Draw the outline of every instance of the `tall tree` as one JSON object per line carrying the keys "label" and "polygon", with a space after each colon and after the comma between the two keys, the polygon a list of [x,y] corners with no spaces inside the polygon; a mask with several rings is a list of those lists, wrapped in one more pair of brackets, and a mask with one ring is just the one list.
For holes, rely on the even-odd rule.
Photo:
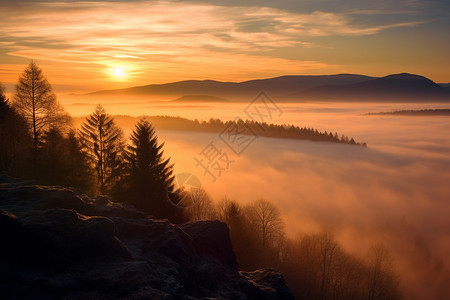
{"label": "tall tree", "polygon": [[229,228],[235,254],[239,263],[240,269],[248,271],[258,269],[256,268],[269,267],[266,265],[262,266],[261,263],[262,262],[260,254],[261,248],[258,238],[251,229],[250,221],[239,203],[226,197],[217,203],[217,218],[227,224]]}
{"label": "tall tree", "polygon": [[317,237],[318,239],[319,260],[320,276],[321,280],[320,287],[320,291],[321,299],[327,299],[328,294],[329,292],[333,274],[333,270],[335,267],[338,256],[338,253],[340,253],[340,249],[339,245],[331,233],[326,231]]}
{"label": "tall tree", "polygon": [[34,168],[36,168],[37,158],[37,152],[39,144],[39,140],[42,132],[52,126],[57,126],[66,125],[70,122],[70,118],[57,101],[50,84],[47,80],[42,71],[33,60],[24,71],[19,78],[19,82],[16,86],[16,92],[14,96],[14,106],[17,110],[25,119],[31,128],[33,138],[34,160]]}
{"label": "tall tree", "polygon": [[14,108],[10,104],[4,92],[4,88],[2,84],[0,84],[0,172],[5,172],[14,176],[27,177],[31,174],[27,173],[29,160],[31,152],[28,146],[31,141],[31,137],[29,133],[27,124],[24,118],[16,112]]}
{"label": "tall tree", "polygon": [[185,207],[185,213],[190,221],[212,220],[216,218],[215,208],[212,201],[210,197],[203,188],[191,188],[190,191],[185,191],[181,202]]}
{"label": "tall tree", "polygon": [[174,190],[174,183],[173,166],[170,162],[170,158],[163,158],[164,150],[163,152],[164,143],[159,144],[153,125],[145,119],[141,119],[136,125],[130,137],[130,144],[127,148],[126,155],[126,160],[128,168],[128,176],[126,180],[126,184],[129,190],[129,200],[138,208],[148,212],[158,217],[168,218],[173,220],[175,215],[179,213],[175,205],[171,205],[170,200],[174,204],[178,204],[179,200]]}
{"label": "tall tree", "polygon": [[370,250],[368,256],[368,300],[394,299],[400,299],[398,275],[396,273],[394,267],[394,260],[388,249],[383,244],[375,244]]}
{"label": "tall tree", "polygon": [[88,163],[87,156],[82,150],[79,142],[74,131],[70,131],[68,134],[64,134],[56,128],[53,127],[43,133],[42,140],[42,144],[39,150],[42,168],[39,178],[40,182],[47,184],[56,184],[66,186],[71,186],[81,188],[86,191],[91,191],[92,183],[91,185],[92,178],[91,169]]}
{"label": "tall tree", "polygon": [[278,208],[275,205],[268,201],[263,199],[260,199],[247,206],[246,210],[250,221],[253,228],[259,237],[260,242],[263,247],[276,245],[283,237],[284,227],[280,212]]}
{"label": "tall tree", "polygon": [[121,177],[122,167],[122,157],[125,144],[122,131],[114,122],[114,118],[107,113],[101,105],[97,105],[94,113],[87,117],[85,122],[83,123],[79,132],[80,139],[83,149],[88,156],[92,164],[96,170],[98,188],[100,193],[107,193]]}
{"label": "tall tree", "polygon": [[5,89],[3,85],[3,84],[0,83],[0,114],[0,122],[3,116],[3,113],[7,108],[8,104],[8,100],[5,94]]}

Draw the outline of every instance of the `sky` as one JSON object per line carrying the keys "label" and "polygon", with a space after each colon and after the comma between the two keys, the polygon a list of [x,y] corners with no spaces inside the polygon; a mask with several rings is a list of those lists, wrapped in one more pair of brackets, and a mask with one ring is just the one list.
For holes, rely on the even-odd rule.
{"label": "sky", "polygon": [[39,64],[57,93],[83,92],[192,79],[211,79],[227,81],[240,81],[291,74],[327,74],[350,73],[378,76],[406,72],[423,75],[437,82],[450,82],[450,40],[447,35],[450,30],[450,2],[426,0],[338,0],[287,0],[273,1],[263,0],[217,1],[213,0],[123,1],[42,1],[0,0],[0,81],[10,89],[31,59]]}

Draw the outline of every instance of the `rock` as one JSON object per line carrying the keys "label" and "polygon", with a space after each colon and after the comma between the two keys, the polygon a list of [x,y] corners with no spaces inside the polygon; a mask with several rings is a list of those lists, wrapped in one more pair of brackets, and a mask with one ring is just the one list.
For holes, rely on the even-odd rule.
{"label": "rock", "polygon": [[[282,277],[281,273],[273,269],[263,269],[250,272],[240,272],[243,276],[259,290],[266,291],[266,296],[271,296],[266,299],[294,299],[293,295],[292,295],[290,290],[287,286],[283,276]],[[258,299],[263,299],[262,297]]]}
{"label": "rock", "polygon": [[2,240],[0,251],[0,295],[2,299],[217,299],[289,299],[293,298],[280,273],[274,270],[266,269],[253,272],[239,272],[232,248],[228,227],[219,221],[209,221],[190,223],[177,226],[165,220],[154,219],[130,206],[111,202],[108,198],[103,196],[92,198],[70,188],[41,186],[0,175],[0,233]]}
{"label": "rock", "polygon": [[0,214],[0,235],[5,239],[0,251],[0,257],[7,257],[9,262],[19,263],[34,267],[43,268],[50,270],[58,270],[82,261],[91,260],[101,258],[130,259],[131,255],[127,248],[115,237],[113,221],[104,217],[87,217],[79,214],[73,210],[56,208],[36,212],[27,216],[18,217],[2,210]]}
{"label": "rock", "polygon": [[238,265],[237,264],[235,255],[233,251],[228,227],[225,223],[217,221],[199,221],[201,222],[190,223],[182,225],[181,228],[192,238],[196,251],[203,256],[213,257],[224,265],[237,270]]}

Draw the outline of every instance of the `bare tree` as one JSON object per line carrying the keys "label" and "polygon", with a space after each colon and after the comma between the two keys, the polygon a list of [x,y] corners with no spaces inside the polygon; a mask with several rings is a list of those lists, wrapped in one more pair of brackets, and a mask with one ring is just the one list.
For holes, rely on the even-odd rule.
{"label": "bare tree", "polygon": [[33,60],[24,71],[19,78],[19,82],[16,86],[16,92],[14,96],[14,106],[19,113],[24,117],[31,128],[33,139],[34,158],[35,168],[37,160],[37,151],[39,144],[39,139],[43,131],[53,126],[61,128],[61,125],[68,125],[70,122],[70,117],[58,103],[55,95],[50,84],[45,77],[40,69]]}
{"label": "bare tree", "polygon": [[186,207],[185,213],[187,214],[190,220],[195,221],[205,220],[209,220],[213,219],[216,215],[215,208],[211,199],[204,189],[200,188],[196,188],[186,192],[181,204]]}
{"label": "bare tree", "polygon": [[338,256],[341,250],[339,245],[330,232],[325,231],[316,238],[318,238],[320,275],[321,279],[320,290],[321,299],[327,299],[327,295],[330,289],[332,278],[337,261]]}
{"label": "bare tree", "polygon": [[246,212],[253,228],[256,232],[258,234],[261,245],[264,247],[269,244],[271,246],[275,244],[282,239],[284,231],[284,227],[280,212],[278,208],[275,205],[268,201],[263,199],[259,199],[246,207]]}
{"label": "bare tree", "polygon": [[299,235],[297,239],[288,241],[281,270],[291,284],[294,294],[300,299],[323,300],[359,300],[363,299],[372,300],[396,300],[401,299],[398,277],[393,267],[393,260],[386,248],[382,246],[376,246],[372,248],[366,260],[364,260],[345,251],[329,231],[319,233]]}
{"label": "bare tree", "polygon": [[399,290],[399,284],[397,276],[394,270],[394,261],[390,253],[386,247],[380,244],[379,244],[372,247],[369,252],[368,259],[368,299],[371,300],[392,299],[393,300],[401,298]]}
{"label": "bare tree", "polygon": [[330,292],[329,294],[332,299],[339,300],[350,300],[367,299],[367,295],[364,283],[366,271],[366,268],[362,261],[353,255],[352,255],[342,250],[337,252],[335,266],[333,269],[330,286]]}
{"label": "bare tree", "polygon": [[317,299],[317,297],[313,297],[318,294],[319,270],[319,263],[317,245],[317,240],[313,234],[305,235],[301,235],[299,234],[295,240],[292,240],[287,248],[287,255],[285,258],[285,268],[288,269],[282,272],[287,274],[287,278],[295,278],[295,283],[293,288],[297,295],[302,295],[301,299]]}
{"label": "bare tree", "polygon": [[261,246],[253,230],[251,230],[250,221],[244,209],[238,202],[227,197],[225,197],[217,203],[216,210],[217,218],[222,221],[227,223],[230,230],[230,234],[233,244],[233,249],[236,255],[239,265],[242,270],[254,270],[261,267],[260,265],[261,259]]}
{"label": "bare tree", "polygon": [[236,201],[233,200],[226,196],[224,198],[217,202],[215,206],[216,216],[218,219],[226,223],[229,223],[230,216],[233,215],[233,211],[235,212],[234,215],[236,215],[236,212],[242,210],[241,209],[239,205],[238,205]]}

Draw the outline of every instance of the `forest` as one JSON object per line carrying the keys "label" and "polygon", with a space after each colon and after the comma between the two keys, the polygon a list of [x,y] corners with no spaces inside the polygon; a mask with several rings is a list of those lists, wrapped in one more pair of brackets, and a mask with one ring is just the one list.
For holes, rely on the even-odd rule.
{"label": "forest", "polygon": [[218,219],[228,224],[233,247],[241,270],[248,271],[267,267],[280,269],[297,299],[400,299],[401,295],[398,276],[392,256],[384,245],[374,245],[366,256],[360,257],[346,251],[333,235],[332,230],[324,230],[320,233],[300,234],[295,238],[287,237],[285,231],[286,225],[279,210],[273,202],[260,198],[247,205],[241,205],[238,199],[224,198],[218,201],[211,199],[204,189],[184,190],[175,188],[174,164],[164,154],[164,143],[158,140],[155,127],[214,132],[221,131],[233,122],[242,122],[253,129],[258,136],[303,139],[361,145],[348,137],[307,128],[242,121],[223,121],[215,119],[207,121],[190,120],[170,117],[142,118],[137,122],[131,134],[127,139],[113,117],[99,104],[93,112],[83,120],[80,129],[75,129],[71,117],[58,101],[42,70],[32,61],[21,75],[12,99],[6,99],[4,88],[0,87],[0,173],[24,179],[30,179],[39,184],[73,187],[81,190],[90,195],[106,195],[116,202],[128,203],[157,218],[162,218],[178,224],[187,222]]}
{"label": "forest", "polygon": [[374,112],[368,113],[365,115],[394,115],[415,116],[450,116],[450,109],[424,109],[420,110],[397,110],[389,112]]}
{"label": "forest", "polygon": [[[183,117],[165,116],[145,116],[156,129],[167,130],[192,131],[220,133],[229,128],[242,128],[248,130],[242,130],[239,134],[250,135],[255,135],[261,137],[307,140],[318,142],[328,142],[362,146],[367,146],[366,142],[356,142],[354,138],[339,134],[325,131],[322,132],[314,128],[308,127],[302,127],[286,124],[269,124],[265,122],[238,119],[229,121],[224,121],[212,118],[208,120],[191,120]],[[123,115],[115,115],[114,117],[118,123],[128,124],[134,122],[136,118],[131,116]],[[73,119],[75,124],[82,123],[83,118],[77,117]]]}

